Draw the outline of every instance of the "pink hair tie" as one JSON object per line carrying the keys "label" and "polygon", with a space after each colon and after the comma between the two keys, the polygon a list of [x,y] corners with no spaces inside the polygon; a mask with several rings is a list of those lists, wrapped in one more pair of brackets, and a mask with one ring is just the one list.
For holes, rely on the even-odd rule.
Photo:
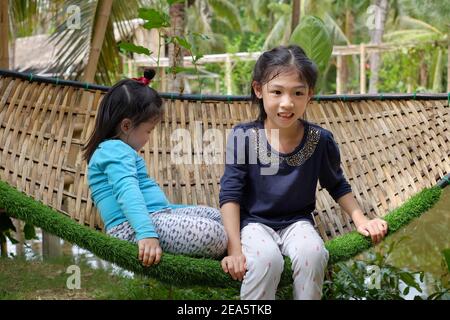
{"label": "pink hair tie", "polygon": [[139,77],[141,78],[132,78],[132,79],[137,81],[147,86],[151,81],[151,80],[144,77]]}
{"label": "pink hair tie", "polygon": [[132,79],[137,81],[146,86],[149,84],[154,77],[156,73],[154,69],[148,68],[144,70],[144,76],[139,78],[132,78]]}

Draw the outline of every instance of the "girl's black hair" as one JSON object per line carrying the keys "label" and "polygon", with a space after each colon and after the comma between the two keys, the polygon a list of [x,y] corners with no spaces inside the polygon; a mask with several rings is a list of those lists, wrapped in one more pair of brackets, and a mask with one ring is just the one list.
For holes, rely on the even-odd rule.
{"label": "girl's black hair", "polygon": [[[84,159],[89,162],[94,152],[100,143],[109,139],[114,139],[118,137],[120,123],[123,119],[128,118],[132,121],[132,126],[137,126],[142,123],[153,119],[157,119],[162,116],[163,108],[163,102],[157,91],[140,81],[131,79],[125,79],[118,82],[110,88],[103,98],[99,107],[96,119],[94,130],[83,149],[84,153]],[[152,69],[144,71],[144,77],[149,80],[154,77],[155,73]]]}
{"label": "girl's black hair", "polygon": [[[263,85],[275,78],[281,73],[287,71],[291,71],[294,67],[297,72],[301,81],[306,81],[310,90],[314,90],[318,75],[318,69],[316,65],[312,60],[308,58],[306,54],[302,48],[296,45],[291,45],[287,46],[280,46],[265,52],[259,57],[254,67],[253,73],[252,84],[255,81],[261,85]],[[252,85],[251,90],[251,97],[253,102],[258,104],[259,108],[259,115],[257,120],[264,121],[267,117],[264,107],[263,100],[257,97]]]}

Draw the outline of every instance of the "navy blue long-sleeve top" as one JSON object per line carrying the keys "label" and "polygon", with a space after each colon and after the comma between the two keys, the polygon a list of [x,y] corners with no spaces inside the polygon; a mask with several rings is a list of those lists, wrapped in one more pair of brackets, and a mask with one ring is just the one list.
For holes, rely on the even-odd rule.
{"label": "navy blue long-sleeve top", "polygon": [[226,159],[225,170],[220,182],[221,188],[219,196],[220,206],[228,202],[235,202],[240,204],[240,212],[241,228],[252,222],[262,223],[276,230],[286,227],[295,222],[306,219],[313,222],[312,214],[315,209],[317,183],[327,190],[335,201],[352,190],[345,178],[340,163],[340,155],[338,147],[331,132],[319,126],[303,120],[298,120],[303,122],[305,134],[300,143],[292,152],[287,154],[279,153],[271,148],[264,131],[264,125],[262,121],[258,121],[236,125],[227,140]]}

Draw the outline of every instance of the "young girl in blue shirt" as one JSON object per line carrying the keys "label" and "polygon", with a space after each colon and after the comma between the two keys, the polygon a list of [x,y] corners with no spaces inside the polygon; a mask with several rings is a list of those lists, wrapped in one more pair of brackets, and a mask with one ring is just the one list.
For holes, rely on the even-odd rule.
{"label": "young girl in blue shirt", "polygon": [[223,222],[228,236],[228,254],[221,262],[224,272],[229,273],[233,279],[242,280],[241,299],[274,299],[284,264],[283,256],[289,256],[292,262],[294,299],[321,299],[324,274],[328,260],[328,253],[321,238],[315,229],[312,215],[315,208],[315,194],[318,181],[349,216],[351,216],[358,232],[371,238],[377,244],[387,233],[387,222],[377,218],[370,220],[366,218],[355,199],[341,169],[339,150],[331,132],[303,119],[308,103],[312,98],[318,73],[317,68],[299,46],[278,47],[262,54],[254,67],[252,85],[252,99],[258,104],[260,113],[256,121],[235,126],[227,142],[227,158],[224,174],[221,180],[220,203]]}
{"label": "young girl in blue shirt", "polygon": [[128,241],[137,242],[139,249],[139,258],[146,267],[159,262],[163,251],[179,254],[216,258],[224,255],[226,249],[227,237],[222,224],[219,210],[203,206],[188,206],[171,204],[158,184],[148,176],[145,162],[139,152],[149,139],[149,135],[162,116],[163,110],[162,100],[156,91],[147,85],[156,73],[148,69],[140,79],[126,79],[118,82],[106,93],[99,107],[94,130],[85,148],[85,158],[88,162],[88,181],[93,201],[104,221],[107,234]]}

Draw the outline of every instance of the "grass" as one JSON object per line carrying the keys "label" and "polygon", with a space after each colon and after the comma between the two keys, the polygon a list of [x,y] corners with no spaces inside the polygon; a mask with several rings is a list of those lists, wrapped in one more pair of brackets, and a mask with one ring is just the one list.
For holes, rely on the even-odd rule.
{"label": "grass", "polygon": [[[229,300],[238,299],[235,289],[219,289],[196,286],[185,288],[164,284],[156,280],[138,276],[134,278],[111,274],[110,270],[94,269],[84,262],[74,263],[73,257],[67,257],[42,261],[37,259],[31,260],[16,257],[12,258],[0,258],[0,299],[5,300],[94,300],[98,299],[105,300],[125,300],[129,299],[138,300],[191,300],[195,299],[204,300],[220,300],[225,299]],[[68,289],[66,283],[71,274],[66,272],[67,268],[75,263],[80,269],[80,289]]]}

